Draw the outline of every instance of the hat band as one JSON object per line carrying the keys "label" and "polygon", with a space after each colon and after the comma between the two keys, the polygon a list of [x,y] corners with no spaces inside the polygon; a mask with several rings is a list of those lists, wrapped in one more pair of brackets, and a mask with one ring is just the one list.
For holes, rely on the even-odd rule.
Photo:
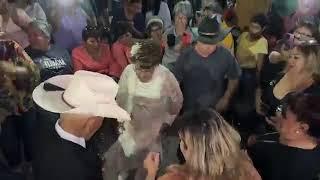
{"label": "hat band", "polygon": [[219,34],[215,33],[209,33],[199,32],[199,35],[211,37],[217,36]]}
{"label": "hat band", "polygon": [[68,103],[64,97],[64,91],[61,95],[61,98],[64,103],[71,108],[75,108],[75,107]]}

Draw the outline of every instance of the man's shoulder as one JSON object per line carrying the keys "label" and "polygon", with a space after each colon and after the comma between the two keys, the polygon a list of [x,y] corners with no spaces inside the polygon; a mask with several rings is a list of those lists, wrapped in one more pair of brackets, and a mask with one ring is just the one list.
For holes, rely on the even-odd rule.
{"label": "man's shoulder", "polygon": [[41,57],[46,54],[44,51],[34,49],[30,46],[29,46],[24,49],[25,51],[30,57],[33,61],[36,59]]}
{"label": "man's shoulder", "polygon": [[47,51],[47,54],[50,56],[62,56],[69,55],[69,52],[65,49],[55,45],[51,45],[50,49]]}
{"label": "man's shoulder", "polygon": [[[38,141],[41,142],[37,151],[36,160],[41,161],[45,163],[49,162],[54,164],[57,163],[66,161],[66,163],[72,163],[78,159],[77,154],[77,149],[79,149],[76,144],[72,144],[72,143],[60,138],[56,131],[51,128],[47,133],[43,134],[43,137]],[[40,163],[42,162],[37,162]]]}
{"label": "man's shoulder", "polygon": [[222,46],[218,46],[217,49],[217,53],[223,55],[223,56],[227,56],[229,58],[234,59],[235,57],[234,56],[230,51],[230,50]]}
{"label": "man's shoulder", "polygon": [[228,60],[232,59],[232,60],[234,59],[234,55],[232,55],[232,53],[226,48],[222,46],[217,46],[217,49],[215,53],[214,54],[219,56],[223,56],[221,57],[224,58]]}
{"label": "man's shoulder", "polygon": [[194,48],[195,47],[189,47],[187,48],[182,51],[180,56],[184,58],[190,59],[194,59],[189,56],[195,53]]}
{"label": "man's shoulder", "polygon": [[[67,147],[63,144],[57,143],[59,144],[55,144],[48,146],[35,156],[34,161],[34,169],[36,178],[39,179],[53,180],[58,179],[63,180],[72,179],[79,178],[87,176],[88,169],[87,169],[84,161],[84,157],[80,154],[72,147]],[[51,149],[48,148],[51,147]]]}
{"label": "man's shoulder", "polygon": [[49,51],[53,51],[67,53],[68,51],[67,50],[56,45],[52,44],[49,50]]}

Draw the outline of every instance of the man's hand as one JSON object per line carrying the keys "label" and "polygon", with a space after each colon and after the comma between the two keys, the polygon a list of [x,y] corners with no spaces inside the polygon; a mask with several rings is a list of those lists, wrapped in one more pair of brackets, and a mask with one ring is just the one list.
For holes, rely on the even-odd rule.
{"label": "man's hand", "polygon": [[228,106],[229,106],[230,98],[225,96],[223,96],[218,102],[215,107],[216,111],[220,112],[221,113],[227,110]]}
{"label": "man's hand", "polygon": [[256,91],[255,102],[256,109],[256,113],[260,115],[265,115],[264,111],[263,113],[262,104],[262,99],[261,101],[262,92],[260,91],[262,91],[259,87]]}
{"label": "man's hand", "polygon": [[229,79],[228,81],[228,85],[224,95],[218,102],[215,107],[217,111],[221,113],[227,110],[228,106],[229,106],[230,100],[232,97],[238,85],[239,81],[238,79],[236,80]]}
{"label": "man's hand", "polygon": [[247,146],[250,147],[254,145],[255,143],[256,145],[257,140],[257,136],[255,135],[250,135],[247,141]]}

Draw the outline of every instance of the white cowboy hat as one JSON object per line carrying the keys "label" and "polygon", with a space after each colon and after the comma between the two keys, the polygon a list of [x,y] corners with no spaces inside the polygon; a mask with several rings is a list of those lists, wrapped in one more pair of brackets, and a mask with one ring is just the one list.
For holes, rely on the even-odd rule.
{"label": "white cowboy hat", "polygon": [[50,112],[64,114],[64,113],[77,114],[83,114],[102,117],[113,118],[121,122],[130,120],[130,115],[124,110],[118,106],[115,100],[118,89],[118,84],[110,77],[97,73],[86,71],[78,71],[73,75],[62,75],[53,77],[37,86],[33,92],[33,98],[36,104],[45,110]]}

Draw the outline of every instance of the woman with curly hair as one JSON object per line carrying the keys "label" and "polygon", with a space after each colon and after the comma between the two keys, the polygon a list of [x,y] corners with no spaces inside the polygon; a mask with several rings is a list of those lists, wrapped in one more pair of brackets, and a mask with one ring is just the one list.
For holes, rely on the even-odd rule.
{"label": "woman with curly hair", "polygon": [[160,44],[152,40],[144,40],[133,44],[131,52],[132,56],[131,59],[133,63],[127,66],[120,77],[118,94],[117,95],[117,104],[131,114],[131,121],[123,124],[124,130],[120,135],[117,142],[105,153],[105,179],[115,179],[119,176],[125,179],[130,170],[139,169],[135,175],[137,180],[143,179],[142,163],[145,156],[149,150],[160,152],[162,151],[160,131],[164,128],[171,124],[179,113],[182,106],[183,97],[178,83],[173,74],[168,69],[161,65],[161,51]]}

